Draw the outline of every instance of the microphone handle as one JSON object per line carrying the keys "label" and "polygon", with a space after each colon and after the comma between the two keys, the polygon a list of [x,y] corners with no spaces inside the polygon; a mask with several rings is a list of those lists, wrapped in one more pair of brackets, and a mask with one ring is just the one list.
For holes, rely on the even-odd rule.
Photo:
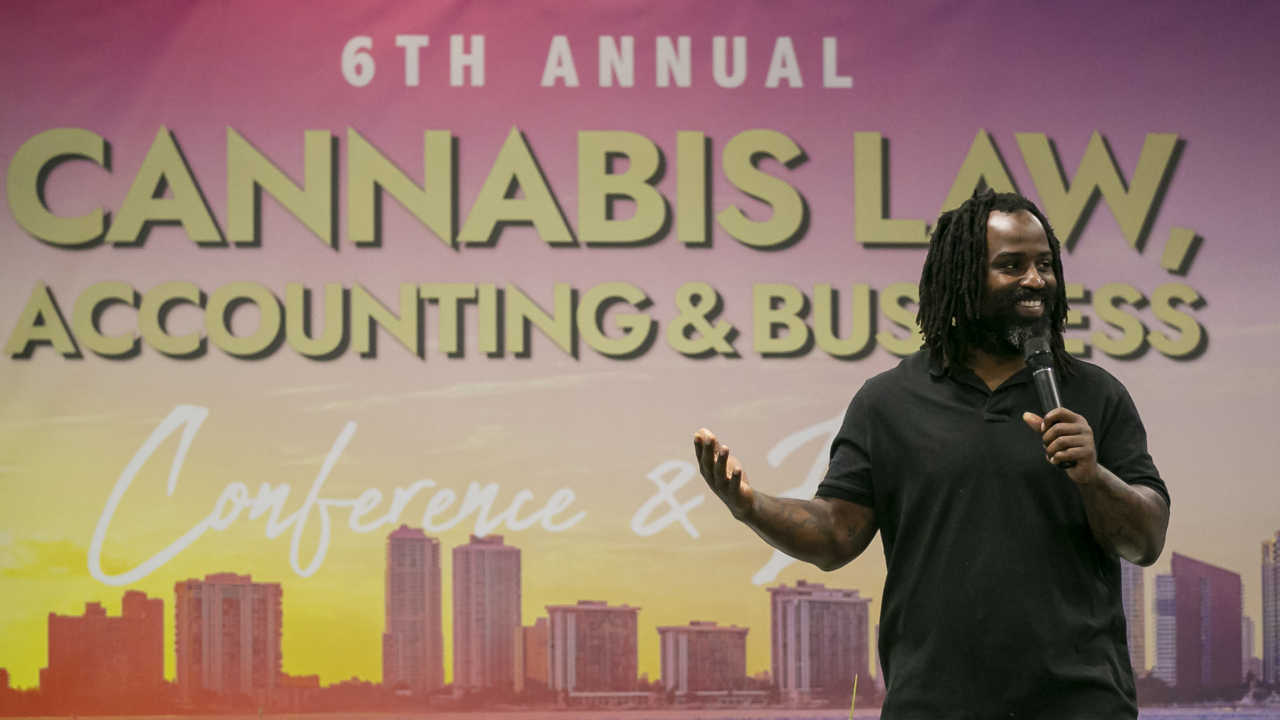
{"label": "microphone handle", "polygon": [[1052,410],[1062,406],[1054,371],[1051,366],[1034,370],[1033,376],[1043,413],[1047,414]]}
{"label": "microphone handle", "polygon": [[[1034,370],[1033,377],[1043,412],[1046,416],[1052,409],[1063,407],[1057,385],[1055,372],[1051,366]],[[1058,467],[1064,470],[1074,467],[1075,462],[1068,461],[1059,464]]]}

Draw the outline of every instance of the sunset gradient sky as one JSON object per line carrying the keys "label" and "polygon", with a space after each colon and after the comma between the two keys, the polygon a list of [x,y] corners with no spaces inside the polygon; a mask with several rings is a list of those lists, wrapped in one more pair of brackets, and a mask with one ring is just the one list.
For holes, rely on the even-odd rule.
{"label": "sunset gradient sky", "polygon": [[[1090,357],[1125,382],[1148,426],[1151,452],[1172,492],[1173,515],[1164,556],[1147,575],[1149,588],[1175,551],[1243,574],[1246,613],[1259,620],[1259,543],[1280,528],[1280,483],[1269,455],[1280,399],[1274,359],[1280,348],[1277,221],[1279,9],[1265,5],[1081,2],[1053,10],[1023,3],[816,3],[642,2],[593,7],[567,2],[350,3],[153,3],[6,3],[0,11],[0,156],[7,164],[26,140],[53,127],[87,128],[111,143],[111,170],[73,161],[51,173],[44,192],[51,211],[68,216],[120,206],[160,126],[171,129],[221,228],[227,230],[227,128],[234,128],[298,183],[303,176],[303,130],[327,129],[337,142],[339,242],[330,250],[274,199],[264,198],[260,247],[198,247],[177,227],[155,227],[141,247],[57,248],[34,239],[0,206],[0,328],[9,338],[37,282],[47,283],[69,323],[77,294],[98,281],[124,281],[142,293],[165,281],[191,281],[207,294],[232,281],[259,282],[283,300],[287,283],[361,285],[394,308],[402,282],[513,284],[548,309],[556,282],[583,292],[603,282],[628,282],[647,293],[658,328],[653,347],[630,361],[605,358],[580,341],[575,359],[534,329],[530,358],[480,353],[475,306],[465,311],[465,355],[447,358],[437,347],[438,307],[427,304],[425,360],[380,332],[377,357],[309,361],[285,344],[263,360],[238,360],[213,347],[196,360],[173,360],[146,346],[131,360],[67,359],[41,346],[28,359],[0,358],[0,661],[15,687],[34,687],[46,659],[47,613],[80,614],[89,600],[118,613],[122,591],[90,576],[86,558],[111,488],[152,431],[179,404],[208,408],[171,497],[164,494],[176,435],[142,469],[115,513],[102,554],[108,575],[134,568],[207,517],[229,483],[290,485],[286,514],[297,509],[347,422],[357,428],[325,484],[323,498],[352,500],[371,488],[387,496],[424,478],[437,483],[408,505],[401,519],[417,526],[433,491],[496,483],[498,510],[528,489],[527,513],[565,487],[577,498],[557,519],[586,515],[565,531],[495,529],[522,550],[524,623],[546,613],[544,606],[590,599],[640,606],[640,671],[659,675],[656,626],[708,620],[748,627],[748,672],[768,669],[768,592],[751,581],[771,551],[709,496],[687,514],[697,538],[677,522],[648,537],[632,532],[633,516],[658,487],[645,476],[669,460],[691,460],[692,433],[706,425],[729,443],[759,489],[776,494],[799,485],[820,455],[820,437],[773,466],[766,455],[787,436],[839,416],[861,382],[898,362],[883,347],[847,362],[815,349],[800,358],[765,358],[752,350],[752,283],[790,283],[812,296],[814,286],[916,282],[924,250],[864,247],[853,238],[853,132],[881,132],[889,141],[890,217],[933,221],[979,129],[989,131],[1019,189],[1038,198],[1014,133],[1047,133],[1070,179],[1096,130],[1106,137],[1122,174],[1131,179],[1147,133],[1176,133],[1184,145],[1142,253],[1128,246],[1105,200],[1099,203],[1065,262],[1067,281],[1091,289],[1127,282],[1147,297],[1170,281],[1192,286],[1207,303],[1191,313],[1210,338],[1203,356],[1175,361],[1151,349],[1134,359]],[[384,200],[382,246],[356,248],[345,235],[347,127],[355,128],[414,178],[421,178],[422,130],[448,129],[456,139],[459,222],[465,220],[511,127],[522,130],[570,226],[577,226],[577,131],[626,129],[661,147],[667,168],[657,187],[674,205],[676,132],[698,130],[712,140],[712,213],[736,204],[756,220],[770,211],[725,180],[718,160],[729,138],[754,127],[785,133],[808,157],[790,171],[767,159],[759,167],[796,187],[808,204],[809,228],[796,244],[770,253],[742,245],[716,226],[709,247],[684,247],[672,233],[645,247],[550,247],[529,227],[508,227],[493,246],[449,249],[392,199]],[[128,585],[172,604],[174,582],[222,571],[283,585],[285,672],[379,680],[385,528],[353,532],[346,508],[332,507],[328,552],[315,573],[301,577],[290,565],[290,531],[269,540],[264,516],[210,531],[153,573]],[[719,291],[740,357],[684,358],[666,340],[679,286],[702,280]],[[877,617],[885,564],[878,539],[862,558],[830,575],[796,563],[776,577],[862,590]],[[635,37],[636,87],[599,87],[595,51],[599,35]],[[655,87],[655,37],[692,37],[692,87]],[[449,35],[485,35],[485,86],[449,85]],[[712,80],[712,37],[748,37],[747,81],[723,89]],[[356,34],[373,38],[377,72],[368,87],[352,87],[341,75],[342,47]],[[539,86],[554,35],[569,38],[582,86]],[[1172,228],[1191,228],[1204,240],[1185,277],[1160,268]],[[791,37],[804,87],[764,87],[777,37]],[[419,87],[407,87],[396,34],[426,34]],[[822,38],[839,39],[839,73],[854,77],[852,89],[822,88]],[[442,532],[446,647],[450,633],[448,550],[476,531],[472,518]],[[118,305],[101,316],[104,334],[132,332],[137,314]],[[189,305],[171,314],[170,333],[198,331],[203,316]],[[313,558],[321,524],[313,511],[299,549],[303,567]],[[1169,330],[1147,308],[1131,311],[1153,330]],[[254,328],[252,308],[235,314],[237,333]],[[173,677],[172,616],[166,623],[167,672]],[[1069,337],[1109,328],[1082,302],[1092,326]],[[684,502],[704,492],[699,480],[676,492]],[[877,329],[903,332],[881,315]]]}

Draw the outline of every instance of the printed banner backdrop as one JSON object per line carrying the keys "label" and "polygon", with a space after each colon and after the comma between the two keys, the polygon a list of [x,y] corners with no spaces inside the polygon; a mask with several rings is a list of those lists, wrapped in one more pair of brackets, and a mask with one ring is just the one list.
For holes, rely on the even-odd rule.
{"label": "printed banner backdrop", "polygon": [[1242,575],[1245,615],[1260,617],[1259,543],[1280,529],[1280,489],[1269,453],[1278,419],[1279,287],[1277,8],[1265,4],[1081,2],[1051,10],[1020,3],[535,2],[518,3],[6,3],[0,11],[0,152],[7,171],[0,270],[0,661],[14,688],[35,687],[47,662],[48,614],[80,615],[91,600],[117,615],[125,588],[165,601],[166,677],[174,678],[174,583],[229,571],[282,586],[284,672],[379,682],[387,535],[403,522],[441,540],[447,677],[452,675],[450,551],[473,535],[498,534],[521,551],[523,623],[584,599],[639,606],[639,672],[659,677],[658,627],[704,620],[747,627],[748,673],[769,670],[769,586],[803,580],[862,592],[876,621],[885,568],[881,544],[834,574],[779,559],[708,492],[692,468],[692,433],[705,425],[729,444],[761,491],[811,497],[838,419],[861,384],[915,349],[914,301],[928,225],[981,183],[1037,200],[1069,248],[1063,258],[1073,300],[1072,349],[1121,378],[1135,399],[1174,502],[1165,554],[1147,574],[1148,591],[1175,551]]}

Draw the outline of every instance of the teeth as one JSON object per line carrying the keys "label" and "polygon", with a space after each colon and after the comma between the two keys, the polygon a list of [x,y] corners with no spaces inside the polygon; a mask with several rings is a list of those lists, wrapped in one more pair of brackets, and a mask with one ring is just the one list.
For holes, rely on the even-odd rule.
{"label": "teeth", "polygon": [[1018,303],[1019,305],[1027,307],[1038,307],[1042,305],[1042,301],[1038,300],[1025,300]]}

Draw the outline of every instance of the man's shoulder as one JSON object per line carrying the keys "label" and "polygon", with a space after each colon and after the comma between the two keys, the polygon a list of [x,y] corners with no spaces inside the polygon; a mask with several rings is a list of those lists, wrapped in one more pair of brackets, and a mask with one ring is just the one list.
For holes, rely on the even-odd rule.
{"label": "man's shoulder", "polygon": [[858,391],[856,395],[869,400],[887,394],[896,394],[902,387],[920,383],[929,377],[931,370],[928,350],[922,349],[905,357],[895,366],[867,379]]}
{"label": "man's shoulder", "polygon": [[1095,431],[1102,432],[1117,418],[1139,418],[1139,411],[1129,391],[1121,381],[1107,370],[1089,362],[1073,358],[1071,366],[1075,374],[1061,381],[1062,400],[1067,407],[1086,416],[1094,426]]}
{"label": "man's shoulder", "polygon": [[1121,381],[1104,368],[1079,358],[1071,357],[1068,364],[1074,374],[1063,381],[1064,386],[1069,386],[1077,383],[1094,392],[1103,391],[1111,393],[1128,393]]}

